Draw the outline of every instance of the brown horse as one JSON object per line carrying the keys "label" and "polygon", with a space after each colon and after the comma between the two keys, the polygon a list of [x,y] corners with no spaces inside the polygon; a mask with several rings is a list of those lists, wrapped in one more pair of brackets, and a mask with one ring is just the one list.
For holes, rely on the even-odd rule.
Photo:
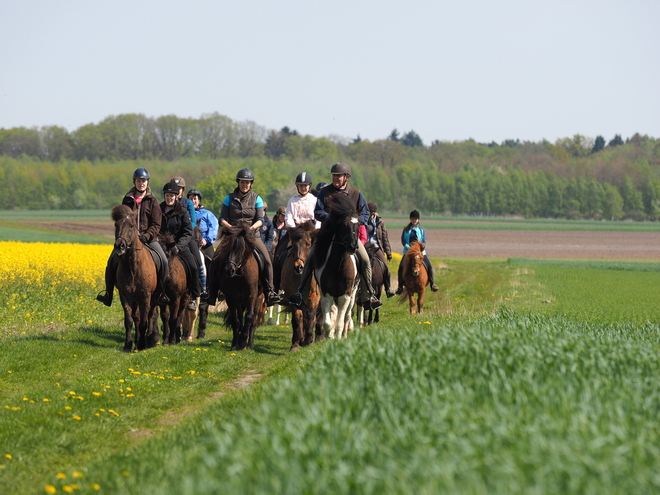
{"label": "brown horse", "polygon": [[405,289],[401,296],[403,301],[407,297],[409,301],[410,309],[410,314],[415,314],[415,305],[414,296],[417,292],[417,313],[422,313],[424,298],[425,287],[429,283],[427,270],[425,265],[423,252],[425,245],[419,241],[414,241],[406,253],[402,261],[403,265],[403,269],[402,273]]}
{"label": "brown horse", "polygon": [[[292,228],[287,228],[290,247],[281,263],[281,277],[280,288],[285,291],[284,301],[288,301],[289,297],[297,291],[304,266],[312,244],[313,236],[316,232],[314,221],[309,221],[302,225]],[[290,350],[296,350],[301,346],[306,346],[314,342],[314,334],[313,329],[316,325],[316,340],[323,340],[323,334],[321,326],[317,324],[317,312],[320,300],[320,296],[316,282],[312,279],[308,299],[299,307],[287,304],[286,309],[292,313],[292,345]]]}
{"label": "brown horse", "polygon": [[335,333],[340,338],[346,338],[349,331],[353,329],[352,312],[358,287],[359,277],[357,269],[356,251],[358,247],[358,216],[353,203],[346,194],[333,194],[327,198],[326,204],[329,215],[316,236],[314,262],[315,274],[321,295],[321,308],[323,315],[323,326],[325,334],[330,338],[335,338]]}
{"label": "brown horse", "polygon": [[132,330],[135,326],[135,346],[137,351],[154,346],[158,342],[157,315],[157,276],[156,267],[149,250],[140,240],[137,225],[137,219],[138,211],[132,211],[127,205],[117,205],[112,210],[111,216],[115,223],[115,235],[114,252],[118,257],[118,264],[116,274],[116,283],[124,313],[125,338],[124,351],[130,353],[133,349],[133,343]]}
{"label": "brown horse", "polygon": [[[384,270],[379,257],[375,254],[376,248],[371,244],[367,244],[365,247],[371,264],[372,272],[372,288],[373,286],[375,296],[380,299],[384,282]],[[379,309],[372,310],[369,303],[360,304],[359,317],[359,321],[361,325],[369,326],[372,323],[379,323]]]}
{"label": "brown horse", "polygon": [[256,327],[262,323],[266,307],[263,287],[261,283],[259,265],[255,256],[254,238],[258,234],[255,230],[251,230],[247,224],[241,224],[228,229],[223,227],[220,237],[220,243],[214,256],[208,276],[209,282],[209,305],[215,305],[219,290],[224,294],[227,306],[224,319],[225,326],[233,330],[232,350],[243,350],[248,347],[254,348],[254,335]]}
{"label": "brown horse", "polygon": [[[183,261],[174,252],[175,241],[170,234],[161,241],[168,259],[169,265],[169,273],[165,283],[165,291],[169,299],[169,303],[160,307],[162,327],[162,340],[163,344],[176,344],[181,342],[181,331],[185,310],[190,298],[188,291],[188,276]],[[192,270],[197,269],[194,266]]]}

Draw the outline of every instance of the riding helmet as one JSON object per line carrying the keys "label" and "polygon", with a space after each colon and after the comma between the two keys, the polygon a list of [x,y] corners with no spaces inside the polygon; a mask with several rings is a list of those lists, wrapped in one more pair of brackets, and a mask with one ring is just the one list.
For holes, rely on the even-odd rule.
{"label": "riding helmet", "polygon": [[176,182],[172,181],[171,181],[164,185],[163,190],[163,194],[168,193],[172,193],[176,195],[178,195],[179,191],[179,186]]}
{"label": "riding helmet", "polygon": [[312,183],[312,178],[310,174],[306,172],[302,172],[297,175],[295,182],[297,184],[304,184],[311,185]]}
{"label": "riding helmet", "polygon": [[178,176],[176,176],[171,179],[171,182],[175,182],[178,186],[185,189],[186,187],[185,181],[182,177]]}
{"label": "riding helmet", "polygon": [[255,177],[254,173],[250,169],[244,168],[239,171],[236,176],[236,181],[243,180],[254,181]]}
{"label": "riding helmet", "polygon": [[321,191],[320,190],[328,185],[328,184],[329,183],[321,181],[323,182],[319,182],[315,187],[315,190],[317,191]]}
{"label": "riding helmet", "polygon": [[140,167],[135,170],[133,174],[133,179],[150,179],[150,174],[146,168]]}
{"label": "riding helmet", "polygon": [[372,202],[368,202],[367,204],[369,211],[373,213],[377,212],[377,206],[376,204]]}
{"label": "riding helmet", "polygon": [[332,165],[330,173],[333,174],[343,174],[352,175],[351,168],[347,163],[343,162],[338,162]]}
{"label": "riding helmet", "polygon": [[419,219],[420,218],[420,214],[419,211],[415,210],[414,210],[410,212],[410,216],[411,220],[413,218]]}
{"label": "riding helmet", "polygon": [[187,197],[190,198],[190,196],[194,196],[194,195],[198,196],[200,201],[202,200],[202,194],[198,189],[192,188],[194,189],[190,189],[187,194]]}

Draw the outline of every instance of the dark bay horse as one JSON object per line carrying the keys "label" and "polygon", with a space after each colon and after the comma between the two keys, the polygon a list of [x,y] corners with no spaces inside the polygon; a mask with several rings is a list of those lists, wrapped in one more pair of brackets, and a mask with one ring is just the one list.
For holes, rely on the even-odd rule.
{"label": "dark bay horse", "polygon": [[[368,254],[372,269],[372,288],[373,286],[375,296],[380,299],[384,282],[384,270],[379,257],[375,254],[376,248],[371,244],[367,244],[365,248]],[[372,310],[369,303],[360,304],[359,319],[360,324],[367,326],[372,323],[379,323],[379,309]]]}
{"label": "dark bay horse", "polygon": [[220,237],[220,243],[215,253],[208,276],[209,280],[209,305],[214,305],[217,300],[219,290],[223,293],[228,307],[225,313],[224,321],[225,325],[233,330],[232,350],[243,350],[248,347],[254,348],[254,335],[256,327],[262,323],[266,307],[264,292],[261,282],[259,265],[255,256],[254,237],[258,235],[257,231],[249,229],[249,224],[243,224],[227,229],[223,227]]}
{"label": "dark bay horse", "polygon": [[323,315],[323,327],[326,335],[331,338],[346,338],[348,331],[353,329],[352,313],[359,282],[359,275],[357,269],[358,228],[359,224],[357,212],[353,203],[346,194],[337,193],[328,197],[326,204],[329,215],[316,235],[314,260],[315,275],[321,294],[321,308]]}
{"label": "dark bay horse", "polygon": [[414,241],[410,246],[403,259],[403,267],[402,272],[405,289],[401,296],[403,301],[407,297],[409,301],[410,309],[410,314],[415,314],[415,307],[414,295],[417,294],[417,313],[422,313],[425,289],[428,282],[428,275],[424,260],[423,251],[425,247],[424,244],[418,241]]}
{"label": "dark bay horse", "polygon": [[114,252],[118,257],[118,265],[116,275],[116,283],[124,313],[125,338],[124,351],[129,352],[133,351],[133,342],[132,329],[135,328],[135,346],[137,351],[154,346],[158,342],[157,315],[157,276],[156,267],[149,250],[140,240],[137,225],[137,219],[138,211],[132,211],[127,205],[117,205],[112,210],[111,216],[115,223],[115,235]]}
{"label": "dark bay horse", "polygon": [[[169,299],[169,303],[160,307],[162,327],[162,344],[176,344],[181,342],[181,331],[186,307],[190,299],[188,291],[188,276],[183,262],[180,257],[175,254],[175,242],[173,236],[169,235],[161,240],[169,263],[169,273],[164,286],[167,295]],[[197,267],[192,267],[193,271]]]}
{"label": "dark bay horse", "polygon": [[[281,269],[280,288],[285,291],[284,301],[288,301],[289,297],[297,291],[304,266],[308,256],[316,230],[314,221],[309,221],[302,225],[287,229],[290,246],[285,258],[281,263]],[[317,325],[317,313],[320,301],[320,295],[316,281],[312,279],[308,298],[302,306],[286,305],[287,310],[292,312],[292,345],[290,350],[296,350],[301,346],[306,346],[314,342],[314,327],[317,327],[316,340],[323,340],[323,334],[321,324]]]}

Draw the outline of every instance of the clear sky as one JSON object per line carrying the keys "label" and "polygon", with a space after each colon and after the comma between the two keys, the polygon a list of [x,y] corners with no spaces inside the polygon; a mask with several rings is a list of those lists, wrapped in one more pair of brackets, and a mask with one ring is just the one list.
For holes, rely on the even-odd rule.
{"label": "clear sky", "polygon": [[581,134],[587,137],[644,134],[660,138],[660,0],[331,0],[129,0],[0,0],[0,128],[58,125],[73,130],[111,115],[141,113],[151,117],[171,114],[196,118],[215,111],[237,121],[251,120],[269,129],[288,127],[317,137],[333,135],[374,140],[387,137],[392,129],[417,131],[425,143],[473,139],[482,142],[516,139],[532,141],[549,140]]}

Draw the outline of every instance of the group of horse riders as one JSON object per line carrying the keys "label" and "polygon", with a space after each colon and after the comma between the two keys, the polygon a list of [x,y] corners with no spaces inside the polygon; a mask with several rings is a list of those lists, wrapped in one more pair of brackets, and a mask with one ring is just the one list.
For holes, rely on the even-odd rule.
{"label": "group of horse riders", "polygon": [[[185,180],[181,177],[173,177],[163,188],[164,201],[159,204],[149,188],[150,173],[142,166],[133,172],[133,186],[123,198],[121,203],[138,212],[138,229],[141,242],[157,253],[161,261],[158,271],[157,282],[158,304],[167,304],[168,300],[164,290],[164,282],[168,275],[168,262],[162,247],[158,241],[159,236],[168,235],[172,236],[180,256],[197,276],[191,276],[189,310],[197,310],[196,297],[206,300],[208,296],[205,258],[209,260],[213,257],[213,243],[216,239],[219,226],[227,228],[246,221],[252,230],[260,231],[265,217],[265,201],[251,189],[256,175],[248,168],[241,169],[236,176],[237,188],[223,199],[219,220],[201,204],[202,194],[198,189],[190,189],[185,197]],[[360,274],[360,302],[375,310],[383,304],[376,296],[372,286],[371,265],[365,246],[368,242],[374,246],[376,255],[383,264],[387,298],[395,295],[389,284],[390,278],[383,252],[390,261],[392,257],[387,231],[374,203],[367,203],[361,191],[348,183],[352,173],[350,166],[342,161],[331,166],[332,183],[320,182],[313,191],[311,175],[305,172],[298,174],[295,181],[297,192],[288,202],[286,209],[278,209],[274,217],[274,228],[279,231],[280,237],[273,255],[276,264],[286,248],[286,227],[292,228],[311,220],[319,227],[328,216],[325,206],[329,197],[335,194],[347,194],[359,215],[358,270]],[[273,261],[260,235],[255,235],[255,244],[264,262],[267,305],[271,306],[282,302],[282,292],[278,290],[279,277],[274,281]],[[401,238],[405,254],[413,241],[425,242],[425,231],[419,224],[420,213],[414,209],[410,214],[410,222],[403,230]],[[97,300],[110,307],[112,303],[118,259],[113,250],[106,267],[105,275],[106,289],[97,295]],[[298,291],[289,298],[289,304],[297,306],[303,304],[309,293],[313,263],[307,262],[304,267]],[[439,290],[434,282],[432,266],[424,250],[424,259],[432,290]],[[201,233],[201,252],[192,232],[197,225]],[[398,294],[402,294],[403,284],[400,264],[398,272]],[[311,262],[315,250],[313,245],[308,256]]]}

